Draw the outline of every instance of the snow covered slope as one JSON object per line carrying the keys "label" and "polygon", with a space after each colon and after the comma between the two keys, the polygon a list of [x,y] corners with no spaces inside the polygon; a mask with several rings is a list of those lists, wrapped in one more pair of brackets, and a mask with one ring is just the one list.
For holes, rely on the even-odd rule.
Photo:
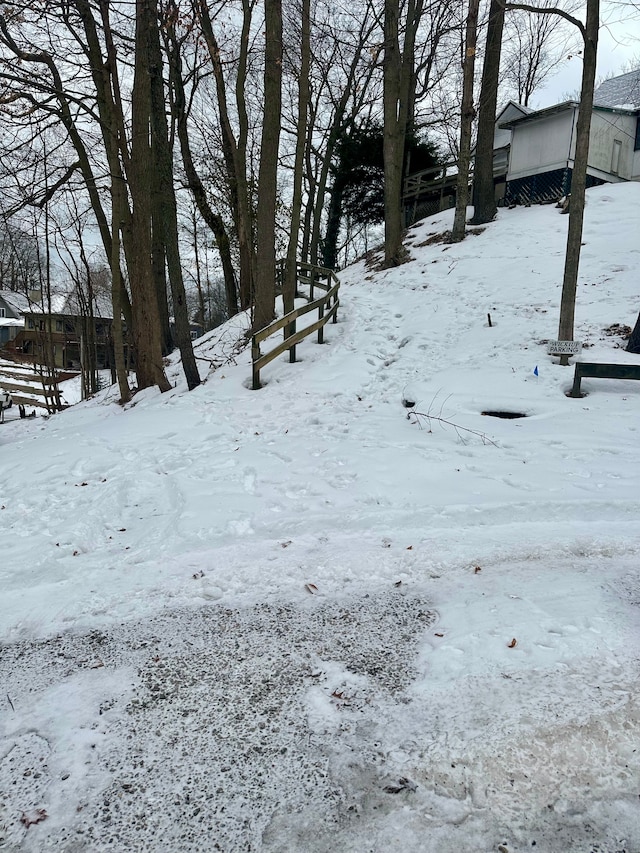
{"label": "snow covered slope", "polygon": [[[331,851],[437,853],[532,850],[542,853],[640,852],[640,711],[638,694],[640,605],[640,382],[584,379],[584,399],[566,398],[574,374],[546,354],[546,340],[556,338],[567,221],[553,206],[500,211],[497,221],[452,247],[433,238],[452,224],[449,211],[413,227],[407,241],[413,261],[388,272],[360,263],[343,272],[339,324],[327,326],[323,347],[306,340],[293,366],[284,357],[263,369],[264,389],[251,392],[249,352],[235,347],[242,319],[197,342],[204,385],[187,394],[176,363],[169,369],[176,388],[167,394],[145,391],[123,410],[114,403],[115,390],[47,420],[9,421],[0,427],[2,557],[0,567],[0,849],[15,851]],[[640,185],[626,184],[589,190],[576,316],[576,338],[585,342],[582,359],[633,362],[613,325],[633,323],[639,309]],[[484,416],[491,409],[527,415],[509,420]]]}

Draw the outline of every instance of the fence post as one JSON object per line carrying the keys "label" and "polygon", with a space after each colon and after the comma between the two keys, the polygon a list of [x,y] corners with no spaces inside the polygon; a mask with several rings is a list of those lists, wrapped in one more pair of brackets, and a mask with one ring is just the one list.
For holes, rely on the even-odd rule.
{"label": "fence post", "polygon": [[[318,344],[322,344],[324,341],[323,337],[324,329],[324,325],[321,325],[318,330],[318,334],[317,341]],[[324,299],[318,307],[319,315],[319,321],[323,319],[324,313],[325,302]]]}
{"label": "fence post", "polygon": [[252,354],[252,389],[257,390],[261,388],[259,372],[259,368],[256,367],[256,363],[260,356],[260,348],[259,343],[256,342],[256,337],[255,334],[252,338],[252,346],[251,350]]}
{"label": "fence post", "polygon": [[[285,327],[285,339],[292,336],[296,331],[296,321],[294,318],[289,325]],[[290,363],[296,363],[296,346],[295,344],[289,348],[289,359]]]}

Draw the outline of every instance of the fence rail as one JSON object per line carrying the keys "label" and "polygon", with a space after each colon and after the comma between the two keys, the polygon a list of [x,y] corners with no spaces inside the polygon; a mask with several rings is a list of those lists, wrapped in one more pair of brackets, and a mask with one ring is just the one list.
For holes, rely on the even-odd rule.
{"label": "fence rail", "polygon": [[[55,398],[55,388],[61,382],[78,375],[76,371],[58,372],[48,378],[34,371],[19,370],[15,371],[6,370],[0,367],[0,387],[11,394],[14,404],[47,409],[50,412],[56,411],[58,407]],[[62,404],[61,408],[67,408],[67,404]]]}
{"label": "fence rail", "polygon": [[[309,299],[308,304],[296,308],[257,332],[252,337],[252,386],[254,390],[261,388],[260,375],[261,369],[281,354],[289,350],[290,363],[296,362],[296,345],[317,331],[317,342],[321,345],[324,341],[324,326],[330,321],[337,322],[337,312],[339,305],[339,293],[340,283],[333,270],[320,267],[305,263],[298,263],[296,273],[296,295]],[[264,354],[261,350],[260,344],[281,329],[284,329],[284,340]],[[295,328],[298,318],[317,310],[319,319],[299,331]],[[284,273],[284,261],[279,263],[279,278],[281,283]],[[300,285],[308,286],[308,295],[300,290]],[[314,299],[316,289],[323,291],[323,295]]]}

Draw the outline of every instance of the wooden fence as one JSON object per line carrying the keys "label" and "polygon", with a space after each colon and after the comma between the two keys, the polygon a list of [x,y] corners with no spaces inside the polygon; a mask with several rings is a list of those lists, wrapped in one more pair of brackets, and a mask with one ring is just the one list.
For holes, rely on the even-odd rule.
{"label": "wooden fence", "polygon": [[[308,299],[308,304],[295,309],[252,335],[252,386],[254,390],[260,389],[260,370],[278,356],[288,350],[291,362],[296,362],[296,344],[317,331],[317,343],[323,343],[324,326],[332,319],[336,323],[339,304],[339,291],[340,283],[333,270],[298,262],[296,277],[296,296],[303,296]],[[260,344],[281,329],[284,329],[284,340],[266,353],[261,352]],[[297,332],[296,323],[298,318],[317,310],[319,319]],[[279,280],[281,284],[284,271],[284,261],[279,262]],[[322,296],[314,299],[316,289],[322,291]],[[301,285],[308,289],[308,294],[301,290]]]}
{"label": "wooden fence", "polygon": [[79,375],[76,371],[58,372],[51,376],[47,376],[30,369],[25,364],[24,369],[4,369],[0,366],[0,386],[11,394],[14,404],[29,407],[43,408],[50,412],[54,412],[60,408],[67,408],[67,404],[57,405],[55,394],[56,386],[61,382]]}

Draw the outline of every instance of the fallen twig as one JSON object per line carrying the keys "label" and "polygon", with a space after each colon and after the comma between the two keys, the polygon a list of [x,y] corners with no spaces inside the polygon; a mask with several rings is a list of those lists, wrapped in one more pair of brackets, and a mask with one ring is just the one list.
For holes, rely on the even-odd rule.
{"label": "fallen twig", "polygon": [[[444,417],[422,412],[411,411],[407,414],[407,418],[413,423],[417,423],[421,429],[425,420],[431,432],[431,422],[436,421],[442,426],[449,426],[454,430],[462,442],[466,443],[463,433],[473,435],[481,439],[483,444],[490,444],[497,447],[497,443],[491,439],[483,432],[470,428],[464,427]],[[415,421],[411,420],[415,417]]]}

